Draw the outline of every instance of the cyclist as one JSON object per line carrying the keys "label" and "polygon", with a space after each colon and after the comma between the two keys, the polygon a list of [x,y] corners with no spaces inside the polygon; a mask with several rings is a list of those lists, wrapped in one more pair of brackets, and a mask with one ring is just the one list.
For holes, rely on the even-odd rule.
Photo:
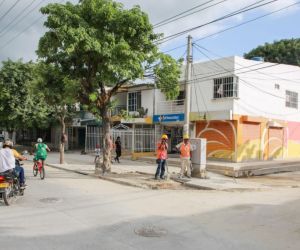
{"label": "cyclist", "polygon": [[47,156],[47,152],[51,152],[50,151],[49,147],[45,144],[43,142],[42,138],[38,138],[37,140],[37,144],[35,144],[35,151],[34,162],[41,160],[42,160],[42,164],[44,164],[45,159],[46,161]]}

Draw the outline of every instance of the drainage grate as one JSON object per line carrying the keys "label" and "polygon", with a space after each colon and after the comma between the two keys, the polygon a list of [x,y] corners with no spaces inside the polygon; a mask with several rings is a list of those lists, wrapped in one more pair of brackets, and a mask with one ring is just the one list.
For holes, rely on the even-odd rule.
{"label": "drainage grate", "polygon": [[167,235],[167,230],[165,229],[150,225],[146,226],[136,229],[134,231],[137,235],[145,237],[161,237]]}
{"label": "drainage grate", "polygon": [[45,203],[56,203],[61,201],[61,199],[54,197],[49,197],[47,198],[43,198],[39,200],[40,202]]}

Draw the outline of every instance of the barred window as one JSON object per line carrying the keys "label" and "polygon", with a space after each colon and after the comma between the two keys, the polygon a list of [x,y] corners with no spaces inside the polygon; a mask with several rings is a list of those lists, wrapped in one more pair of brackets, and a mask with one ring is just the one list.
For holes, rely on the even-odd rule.
{"label": "barred window", "polygon": [[185,93],[185,91],[180,91],[178,96],[177,99],[177,105],[184,105]]}
{"label": "barred window", "polygon": [[237,79],[236,77],[230,76],[231,77],[215,78],[214,81],[214,91],[213,96],[215,99],[220,98],[234,97],[238,97],[238,88]]}
{"label": "barred window", "polygon": [[136,111],[141,108],[141,92],[131,92],[133,93],[128,93],[128,110],[129,112],[134,111]]}
{"label": "barred window", "polygon": [[298,109],[298,93],[296,92],[291,91],[287,90],[286,91],[286,107],[289,107]]}

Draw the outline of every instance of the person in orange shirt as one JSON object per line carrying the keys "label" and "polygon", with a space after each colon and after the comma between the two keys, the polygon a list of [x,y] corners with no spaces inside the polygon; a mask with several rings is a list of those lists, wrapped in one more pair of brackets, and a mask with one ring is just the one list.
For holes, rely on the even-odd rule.
{"label": "person in orange shirt", "polygon": [[190,178],[191,178],[191,160],[190,162],[191,157],[191,153],[192,149],[191,145],[189,141],[189,137],[188,135],[184,135],[183,138],[183,142],[179,143],[176,147],[180,152],[181,166],[180,176],[178,177],[182,178],[184,175],[185,170],[187,170],[187,177]]}
{"label": "person in orange shirt", "polygon": [[162,179],[164,179],[165,167],[167,157],[168,145],[167,143],[168,137],[166,134],[163,134],[161,138],[161,140],[157,145],[157,165],[158,163],[157,169],[155,175],[155,179],[158,179],[159,176]]}

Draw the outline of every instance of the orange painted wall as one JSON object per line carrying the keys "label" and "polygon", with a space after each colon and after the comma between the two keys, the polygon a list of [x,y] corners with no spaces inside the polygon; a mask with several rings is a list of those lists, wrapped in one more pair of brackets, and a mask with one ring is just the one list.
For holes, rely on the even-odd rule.
{"label": "orange painted wall", "polygon": [[207,157],[212,158],[217,158],[229,160],[234,160],[235,155],[236,133],[236,126],[233,121],[204,121],[202,122],[198,122],[196,126],[196,133],[197,137],[202,138],[207,138]]}

